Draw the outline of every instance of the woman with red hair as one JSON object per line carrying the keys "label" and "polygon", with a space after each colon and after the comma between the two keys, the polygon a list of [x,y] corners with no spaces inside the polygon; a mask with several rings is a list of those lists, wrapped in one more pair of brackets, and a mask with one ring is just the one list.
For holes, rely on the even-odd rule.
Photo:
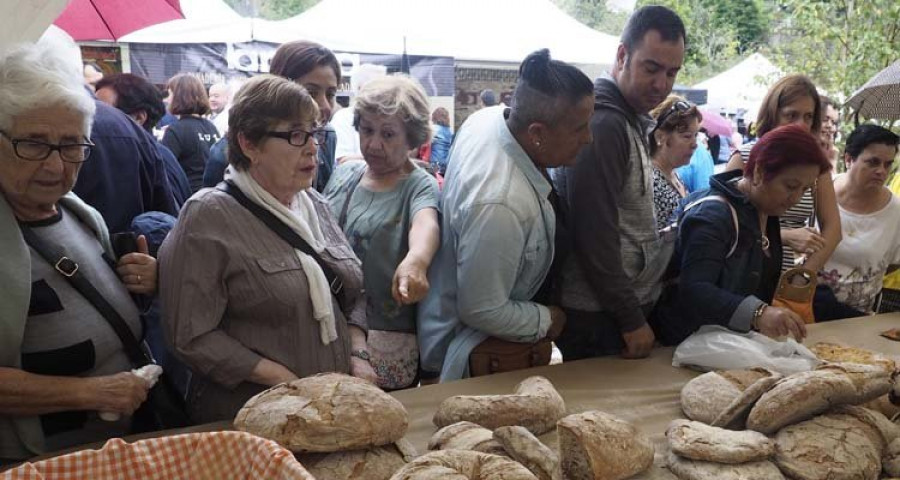
{"label": "woman with red hair", "polygon": [[800,125],[789,125],[774,129],[757,142],[743,171],[730,171],[710,177],[710,189],[688,196],[678,214],[680,220],[673,265],[680,273],[679,281],[663,294],[651,323],[657,336],[664,344],[677,344],[704,324],[718,324],[740,332],[754,329],[773,338],[790,334],[799,340],[805,336],[804,320],[788,309],[770,306],[781,271],[782,244],[778,217],[798,202],[805,191],[815,183],[817,177],[831,168],[816,138]]}

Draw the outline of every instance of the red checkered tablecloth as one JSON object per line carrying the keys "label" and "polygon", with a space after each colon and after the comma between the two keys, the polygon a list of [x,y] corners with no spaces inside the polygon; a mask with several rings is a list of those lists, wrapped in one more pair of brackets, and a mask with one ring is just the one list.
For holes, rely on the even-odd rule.
{"label": "red checkered tablecloth", "polygon": [[294,457],[292,453],[274,442],[243,432],[224,431],[226,432],[199,433],[162,437],[127,443],[119,438],[110,440],[99,450],[86,450],[33,463],[26,463],[17,468],[0,474],[0,480],[177,480],[241,480],[248,479],[295,480],[316,480]]}

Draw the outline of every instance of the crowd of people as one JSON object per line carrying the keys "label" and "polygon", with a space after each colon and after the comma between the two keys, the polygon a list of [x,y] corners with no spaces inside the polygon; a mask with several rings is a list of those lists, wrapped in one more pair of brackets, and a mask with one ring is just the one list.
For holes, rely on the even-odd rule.
{"label": "crowd of people", "polygon": [[[808,322],[867,315],[875,310],[884,277],[900,263],[900,199],[885,186],[898,152],[898,135],[873,124],[858,125],[839,156],[835,144],[838,110],[804,75],[790,75],[772,85],[755,122],[758,139],[729,151],[727,171],[713,174],[713,156],[704,146],[703,115],[695,105],[670,93],[684,61],[688,35],[679,16],[663,6],[636,9],[625,27],[611,71],[595,80],[541,49],[524,59],[510,100],[474,112],[454,134],[447,109],[433,108],[422,86],[409,77],[372,67],[354,83],[355,104],[333,116],[341,65],[327,47],[305,40],[280,45],[269,72],[235,86],[217,83],[207,90],[194,75],[177,75],[161,91],[137,75],[88,76],[74,41],[49,33],[39,42],[13,48],[0,56],[0,247],[0,465],[50,451],[134,432],[140,411],[155,408],[151,385],[129,371],[140,366],[127,345],[142,341],[174,381],[191,423],[230,420],[249,398],[272,385],[322,372],[344,372],[391,390],[545,364],[554,342],[566,361],[605,355],[644,358],[658,345],[676,345],[704,324],[803,340]],[[778,300],[777,286],[786,282],[810,292],[809,312]]]}

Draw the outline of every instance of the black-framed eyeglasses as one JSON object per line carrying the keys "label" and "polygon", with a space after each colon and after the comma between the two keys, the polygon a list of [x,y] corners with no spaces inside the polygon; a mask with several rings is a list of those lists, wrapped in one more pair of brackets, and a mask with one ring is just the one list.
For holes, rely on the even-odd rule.
{"label": "black-framed eyeglasses", "polygon": [[656,125],[655,130],[660,126],[664,125],[667,120],[675,113],[683,114],[692,108],[694,106],[689,102],[681,100],[677,101],[658,118]]}
{"label": "black-framed eyeglasses", "polygon": [[81,143],[54,144],[38,140],[30,139],[12,138],[6,133],[0,130],[0,135],[6,137],[10,142],[17,157],[24,160],[31,161],[44,161],[55,151],[59,152],[60,159],[64,162],[77,164],[85,161],[90,157],[94,144],[88,141]]}
{"label": "black-framed eyeglasses", "polygon": [[294,129],[296,130],[284,131],[271,131],[264,133],[267,136],[284,139],[291,145],[298,147],[304,147],[311,137],[313,140],[317,146],[324,144],[327,141],[328,131],[321,129],[316,129],[312,131],[308,131],[301,129]]}

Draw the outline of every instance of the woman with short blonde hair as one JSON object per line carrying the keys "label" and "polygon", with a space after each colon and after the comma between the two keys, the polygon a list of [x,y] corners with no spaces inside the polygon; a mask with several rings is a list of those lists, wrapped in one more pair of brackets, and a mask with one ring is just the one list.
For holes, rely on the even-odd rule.
{"label": "woman with short blonde hair", "polygon": [[429,287],[426,273],[439,245],[439,227],[437,219],[438,187],[433,177],[410,160],[408,152],[427,142],[431,134],[430,111],[426,94],[416,81],[403,74],[374,79],[365,84],[357,96],[353,122],[360,135],[360,148],[365,161],[348,161],[338,167],[325,191],[333,212],[363,265],[370,332],[368,340],[370,359],[378,375],[378,385],[387,389],[405,388],[416,384],[419,372],[416,303],[424,297]]}

